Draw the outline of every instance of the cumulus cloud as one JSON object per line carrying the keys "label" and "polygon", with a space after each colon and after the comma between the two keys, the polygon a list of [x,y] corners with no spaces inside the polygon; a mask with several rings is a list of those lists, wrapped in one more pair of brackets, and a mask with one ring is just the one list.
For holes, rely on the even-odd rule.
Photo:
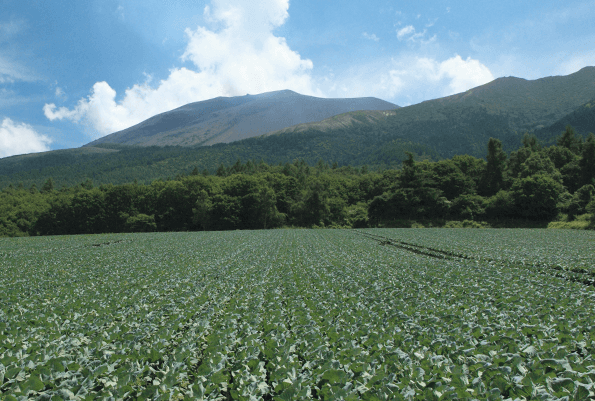
{"label": "cumulus cloud", "polygon": [[478,60],[468,58],[463,60],[458,54],[448,59],[441,61],[428,57],[408,56],[392,60],[392,66],[387,68],[385,63],[363,66],[349,71],[337,80],[343,83],[330,88],[329,92],[337,96],[374,96],[391,101],[403,106],[415,103],[424,100],[446,96],[465,91],[472,88],[492,81],[494,77],[490,70]]}
{"label": "cumulus cloud", "polygon": [[50,150],[49,145],[52,141],[47,136],[37,133],[30,125],[22,123],[18,124],[14,122],[9,118],[4,118],[0,127],[0,158],[20,154],[46,151]]}
{"label": "cumulus cloud", "polygon": [[193,102],[220,96],[232,96],[286,89],[291,89],[304,94],[323,95],[315,88],[311,74],[313,63],[290,48],[285,39],[274,35],[273,30],[283,24],[288,16],[289,0],[263,0],[256,2],[245,0],[212,0],[211,4],[204,9],[205,19],[218,28],[212,30],[202,26],[184,31],[189,41],[181,60],[192,62],[196,68],[173,68],[167,78],[152,87],[148,82],[126,89],[122,98],[118,99],[116,91],[106,82],[96,82],[87,98],[80,99],[75,107],[71,109],[50,104],[44,105],[44,113],[51,121],[65,119],[86,125],[91,136],[98,137],[127,128],[159,113]]}
{"label": "cumulus cloud", "polygon": [[451,58],[440,62],[431,58],[418,57],[411,60],[407,60],[397,63],[397,68],[391,69],[389,75],[394,87],[400,92],[409,91],[418,91],[434,94],[426,97],[438,97],[452,95],[492,81],[494,77],[490,70],[479,61],[469,58],[463,60],[458,54]]}
{"label": "cumulus cloud", "polygon": [[445,79],[449,82],[445,94],[448,95],[463,92],[474,87],[487,83],[495,79],[489,68],[480,62],[469,57],[464,61],[458,54],[456,56],[446,60],[437,65],[435,61],[430,61],[427,72],[429,77],[432,77],[434,81],[439,81]]}

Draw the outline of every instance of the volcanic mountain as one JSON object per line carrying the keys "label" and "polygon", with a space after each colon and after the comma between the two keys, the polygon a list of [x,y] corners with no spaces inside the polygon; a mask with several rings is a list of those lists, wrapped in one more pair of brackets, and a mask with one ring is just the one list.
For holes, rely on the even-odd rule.
{"label": "volcanic mountain", "polygon": [[155,116],[127,129],[105,136],[86,145],[91,146],[108,143],[141,146],[159,146],[174,145],[181,146],[210,145],[218,143],[227,143],[261,135],[299,124],[319,121],[346,112],[361,110],[392,110],[400,106],[373,97],[357,98],[321,98],[299,94],[290,90],[235,97],[221,97],[189,104]]}

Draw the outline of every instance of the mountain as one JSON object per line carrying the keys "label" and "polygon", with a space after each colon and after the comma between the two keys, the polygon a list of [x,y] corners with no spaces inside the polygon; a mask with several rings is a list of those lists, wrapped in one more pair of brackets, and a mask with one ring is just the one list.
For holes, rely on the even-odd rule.
{"label": "mountain", "polygon": [[142,146],[162,146],[175,145],[180,146],[209,145],[232,142],[256,136],[297,124],[319,121],[338,114],[358,110],[390,110],[399,107],[393,104],[373,97],[336,99],[307,96],[288,90],[284,90],[254,95],[249,95],[238,97],[218,97],[213,99],[192,103],[150,118],[130,128],[105,136],[86,145],[91,146],[108,143]]}
{"label": "mountain", "polygon": [[543,130],[589,102],[595,98],[595,67],[586,67],[575,73],[567,76],[549,77],[533,80],[510,77],[499,78],[487,84],[474,88],[462,93],[409,106],[382,113],[376,112],[350,112],[318,122],[293,126],[267,134],[269,135],[306,132],[329,132],[343,128],[374,124],[378,133],[383,132],[395,138],[427,145],[433,148],[443,157],[451,157],[457,154],[469,154],[479,157],[485,156],[485,147],[490,136],[503,141],[505,149],[512,150],[517,148],[520,140],[525,132],[535,132],[542,140],[551,141],[551,135]]}
{"label": "mountain", "polygon": [[[208,170],[213,174],[221,163],[229,167],[237,161],[262,160],[270,164],[289,163],[301,159],[312,165],[321,159],[329,163],[337,162],[341,166],[346,165],[382,168],[399,166],[407,152],[413,152],[418,158],[435,160],[461,154],[485,158],[487,141],[492,137],[502,140],[506,151],[518,150],[524,132],[534,132],[543,143],[552,144],[567,124],[574,125],[582,136],[595,130],[595,68],[589,67],[568,76],[547,78],[531,81],[515,78],[502,78],[463,93],[406,107],[380,111],[359,111],[343,113],[317,122],[304,123],[284,128],[259,136],[224,144],[220,143],[210,146],[130,146],[117,144],[99,143],[81,148],[9,157],[0,159],[0,188],[21,182],[28,187],[34,183],[39,187],[49,176],[53,177],[58,186],[79,184],[89,178],[96,183],[150,182],[158,178],[174,177],[178,174],[188,174],[195,168]],[[241,98],[218,98],[228,101]]]}

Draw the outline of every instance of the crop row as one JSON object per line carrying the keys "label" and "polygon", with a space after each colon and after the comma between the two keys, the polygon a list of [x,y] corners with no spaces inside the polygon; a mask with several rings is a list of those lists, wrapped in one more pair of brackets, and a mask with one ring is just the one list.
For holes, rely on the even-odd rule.
{"label": "crop row", "polygon": [[[483,250],[459,247],[431,232],[403,235],[401,230],[366,230],[367,236],[352,230],[273,230],[251,232],[138,234],[12,239],[0,240],[0,300],[0,394],[3,399],[118,399],[290,400],[297,399],[424,399],[583,399],[594,396],[595,292],[591,285],[550,274],[538,274],[531,263],[494,263],[495,257],[473,257]],[[467,230],[452,230],[451,239],[461,242],[469,236]]]}

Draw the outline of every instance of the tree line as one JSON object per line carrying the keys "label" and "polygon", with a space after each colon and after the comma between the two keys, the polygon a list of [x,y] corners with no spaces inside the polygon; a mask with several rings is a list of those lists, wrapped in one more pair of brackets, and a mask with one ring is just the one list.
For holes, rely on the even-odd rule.
{"label": "tree line", "polygon": [[496,225],[500,222],[565,220],[571,221],[579,216],[595,217],[595,135],[591,134],[584,140],[569,125],[554,146],[542,147],[534,135],[525,135],[520,148],[508,155],[503,151],[501,141],[492,138],[488,141],[486,160],[464,154],[435,162],[417,161],[409,151],[400,169],[369,171],[367,167],[329,165],[322,160],[312,166],[302,160],[271,166],[262,161],[237,162],[229,166],[221,165],[214,175],[196,168],[189,174],[166,180],[156,180],[149,184],[130,183],[118,185],[106,184],[95,186],[91,180],[69,187],[56,188],[51,177],[40,188],[11,185],[0,192],[0,236],[11,236],[163,231],[259,229],[282,227],[385,227],[410,225],[412,221],[486,221]]}

